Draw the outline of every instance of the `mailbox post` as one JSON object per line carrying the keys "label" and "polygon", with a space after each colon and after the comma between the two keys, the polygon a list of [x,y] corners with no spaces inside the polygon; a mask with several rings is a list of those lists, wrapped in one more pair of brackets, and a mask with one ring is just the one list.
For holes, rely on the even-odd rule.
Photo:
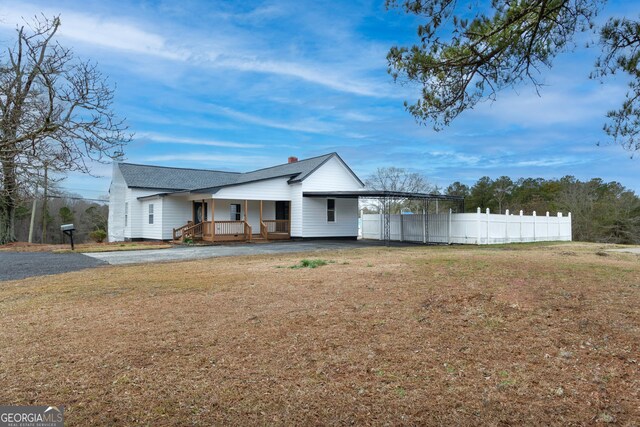
{"label": "mailbox post", "polygon": [[65,224],[60,227],[62,232],[70,237],[71,247],[72,250],[74,250],[74,246],[73,233],[75,231],[75,227],[74,224]]}

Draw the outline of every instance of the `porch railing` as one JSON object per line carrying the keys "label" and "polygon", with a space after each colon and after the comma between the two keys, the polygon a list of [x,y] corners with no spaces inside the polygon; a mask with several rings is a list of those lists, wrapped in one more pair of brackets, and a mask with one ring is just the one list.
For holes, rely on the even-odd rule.
{"label": "porch railing", "polygon": [[263,220],[264,224],[265,224],[267,233],[281,233],[290,234],[290,220]]}
{"label": "porch railing", "polygon": [[[182,240],[189,238],[193,239],[197,237],[203,237],[203,223],[194,224],[192,223],[185,226],[181,227],[181,234],[179,238]],[[174,231],[174,237],[176,234],[174,229]]]}
{"label": "porch railing", "polygon": [[[229,221],[204,221],[197,224],[190,222],[183,226],[173,229],[173,236],[174,240],[183,240],[186,238],[194,239],[199,238],[210,241],[222,241],[239,240],[252,241],[252,228],[250,224],[242,220],[235,221],[230,219]],[[260,224],[260,235],[266,239],[283,239],[290,237],[290,222],[287,220],[263,220]]]}
{"label": "porch railing", "polygon": [[215,236],[244,235],[245,230],[244,227],[245,221],[234,221],[230,220],[228,221],[215,221]]}
{"label": "porch railing", "polygon": [[186,229],[193,226],[193,222],[188,220],[187,224],[184,225],[180,227],[176,228],[173,229],[173,240],[177,240],[182,238]]}
{"label": "porch railing", "polygon": [[252,238],[252,227],[246,222],[244,222],[244,236],[245,240],[250,242]]}
{"label": "porch railing", "polygon": [[260,224],[260,236],[265,239],[268,239],[268,228],[264,221],[261,221]]}

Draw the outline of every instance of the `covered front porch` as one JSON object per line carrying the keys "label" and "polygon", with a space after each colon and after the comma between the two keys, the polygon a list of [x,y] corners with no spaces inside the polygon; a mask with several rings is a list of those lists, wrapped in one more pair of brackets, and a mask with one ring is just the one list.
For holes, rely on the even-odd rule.
{"label": "covered front porch", "polygon": [[183,242],[187,240],[195,241],[216,242],[245,241],[245,242],[258,241],[282,240],[291,239],[291,201],[259,200],[203,199],[198,200],[189,200],[191,211],[191,219],[184,224],[173,229],[173,240]]}

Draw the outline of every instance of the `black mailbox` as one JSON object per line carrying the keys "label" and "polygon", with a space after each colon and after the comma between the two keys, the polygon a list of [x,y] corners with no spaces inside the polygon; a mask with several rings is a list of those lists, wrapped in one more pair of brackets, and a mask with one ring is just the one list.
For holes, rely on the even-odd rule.
{"label": "black mailbox", "polygon": [[74,224],[65,224],[60,227],[62,232],[70,237],[71,247],[72,250],[74,250],[73,232],[75,231],[75,227]]}

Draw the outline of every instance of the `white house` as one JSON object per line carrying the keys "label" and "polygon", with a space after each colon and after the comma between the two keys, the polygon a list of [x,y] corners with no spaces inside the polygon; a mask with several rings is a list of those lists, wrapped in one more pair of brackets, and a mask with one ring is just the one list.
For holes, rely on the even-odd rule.
{"label": "white house", "polygon": [[[358,192],[365,186],[336,152],[299,161],[291,156],[288,163],[244,173],[164,167],[114,162],[109,204],[109,241],[138,240],[166,240],[190,238],[213,241],[294,238],[358,238],[358,197],[326,197],[332,192]],[[323,192],[326,196],[317,196]]]}

